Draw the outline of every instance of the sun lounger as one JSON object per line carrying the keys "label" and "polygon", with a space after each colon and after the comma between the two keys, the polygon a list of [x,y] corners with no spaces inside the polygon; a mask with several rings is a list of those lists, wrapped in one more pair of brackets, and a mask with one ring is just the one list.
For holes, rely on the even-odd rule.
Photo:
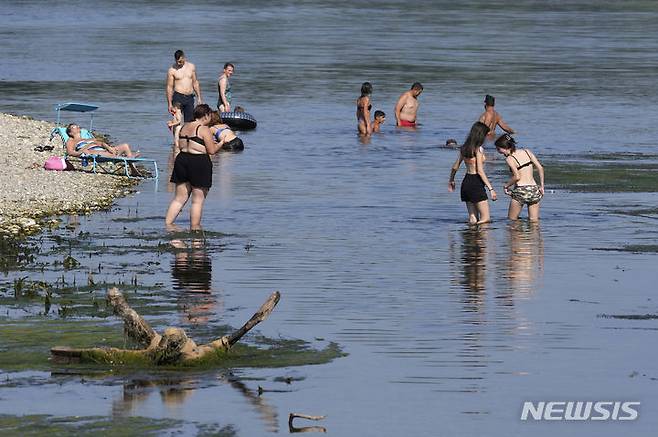
{"label": "sun lounger", "polygon": [[[131,178],[157,179],[159,175],[156,161],[152,159],[140,158],[130,158],[118,156],[114,157],[109,157],[93,154],[83,154],[79,158],[83,167],[91,164],[91,170],[96,173],[99,169],[106,173],[120,175],[124,175]],[[55,105],[55,110],[57,114],[57,126],[51,132],[50,138],[51,142],[56,136],[60,138],[64,148],[69,137],[66,132],[66,127],[60,126],[60,111],[83,112],[89,112],[91,116],[90,125],[90,129],[81,129],[81,137],[88,139],[93,139],[94,137],[91,131],[93,123],[93,113],[99,106],[80,103],[64,103]],[[150,174],[142,174],[136,165],[147,167],[152,167],[152,170],[148,170]],[[67,155],[65,150],[65,155],[67,159],[74,158]],[[118,168],[115,164],[119,164]]]}

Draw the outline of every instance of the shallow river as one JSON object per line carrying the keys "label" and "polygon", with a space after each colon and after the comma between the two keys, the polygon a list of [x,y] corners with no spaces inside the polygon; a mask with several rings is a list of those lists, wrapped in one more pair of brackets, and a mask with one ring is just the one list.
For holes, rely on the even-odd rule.
{"label": "shallow river", "polygon": [[[328,415],[320,424],[332,435],[646,435],[658,425],[656,320],[614,319],[602,315],[655,314],[656,252],[610,251],[631,244],[656,244],[656,193],[575,192],[551,185],[550,165],[540,226],[505,221],[507,199],[492,204],[493,224],[479,229],[468,228],[458,193],[447,193],[447,178],[456,152],[438,147],[450,136],[462,141],[488,93],[497,96],[497,108],[519,133],[518,139],[546,161],[587,160],[587,153],[633,152],[654,157],[657,153],[658,6],[652,1],[628,1],[606,6],[592,0],[568,2],[471,2],[469,6],[446,2],[286,2],[246,1],[222,8],[214,2],[94,2],[5,2],[0,20],[0,110],[54,121],[53,105],[64,100],[98,103],[94,127],[158,160],[163,175],[157,185],[147,181],[109,213],[98,213],[33,239],[49,251],[59,246],[56,237],[73,238],[88,231],[98,250],[74,247],[71,254],[83,264],[65,275],[83,282],[100,261],[108,266],[95,280],[130,281],[137,273],[140,285],[158,286],[154,300],[165,306],[160,319],[205,333],[215,326],[242,324],[273,289],[282,291],[282,300],[270,319],[257,328],[265,337],[302,339],[320,348],[335,341],[347,355],[323,365],[280,368],[238,368],[229,384],[223,371],[188,374],[135,389],[148,374],[86,380],[41,372],[0,372],[0,414],[172,418],[186,434],[211,424],[245,437],[287,432],[288,412]],[[196,65],[205,100],[213,105],[217,97],[215,82],[223,62],[234,61],[233,99],[258,119],[258,129],[241,134],[247,148],[243,154],[215,156],[214,184],[207,201],[203,223],[210,237],[205,248],[179,255],[137,249],[144,241],[169,241],[162,222],[171,194],[167,185],[170,145],[164,89],[165,72],[180,47]],[[520,421],[521,405],[526,400],[597,400],[642,401],[639,420],[634,422],[562,423]],[[387,124],[368,144],[358,141],[353,106],[363,80],[373,82],[373,108],[387,112]],[[392,125],[395,99],[416,80],[424,84],[417,132],[399,131]],[[62,273],[53,266],[9,272],[1,281],[6,284],[23,275],[54,282]],[[487,171],[498,188],[509,175],[499,159],[492,159]],[[6,304],[6,323],[35,315]],[[39,255],[46,261],[64,256],[54,252]],[[648,216],[623,212],[655,208]],[[296,379],[290,386],[274,379],[282,376]],[[177,387],[176,395],[167,396],[169,384]],[[273,391],[257,395],[258,385]]]}

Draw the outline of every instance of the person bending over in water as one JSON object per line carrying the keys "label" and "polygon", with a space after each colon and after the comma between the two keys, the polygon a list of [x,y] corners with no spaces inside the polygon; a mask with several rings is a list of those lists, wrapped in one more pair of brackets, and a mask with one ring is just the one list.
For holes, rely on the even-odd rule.
{"label": "person bending over in water", "polygon": [[455,176],[463,160],[467,170],[461,186],[461,200],[466,203],[470,224],[480,224],[490,222],[490,215],[487,195],[485,190],[485,186],[490,190],[493,201],[497,200],[497,196],[484,170],[484,158],[481,148],[489,129],[486,125],[480,122],[475,122],[472,127],[468,136],[460,149],[456,160],[452,167],[449,182],[448,188],[451,193],[455,188]]}
{"label": "person bending over in water", "polygon": [[365,136],[370,134],[372,132],[372,128],[370,118],[370,112],[372,108],[370,101],[370,97],[372,93],[372,85],[368,82],[364,82],[361,87],[361,95],[356,102],[356,119],[357,117],[359,135]]}
{"label": "person bending over in water", "polygon": [[214,140],[208,125],[210,123],[212,110],[207,104],[200,104],[195,108],[193,113],[194,121],[185,124],[182,128],[180,134],[180,151],[176,156],[170,182],[175,183],[175,193],[166,213],[165,221],[166,227],[172,227],[176,218],[191,196],[192,202],[190,210],[190,221],[192,230],[200,229],[204,201],[212,184],[212,173],[213,167],[209,155],[216,154],[220,147]]}
{"label": "person bending over in water", "polygon": [[[501,154],[505,156],[512,176],[504,186],[505,193],[511,196],[508,212],[508,218],[516,221],[519,217],[524,205],[528,205],[528,216],[530,221],[535,221],[539,220],[540,202],[544,194],[544,171],[542,166],[533,153],[527,149],[516,149],[516,142],[512,136],[508,134],[504,134],[495,141],[496,150]],[[539,185],[535,182],[533,167],[537,169],[540,181]]]}
{"label": "person bending over in water", "polygon": [[423,87],[421,83],[415,82],[409,91],[404,92],[399,98],[396,104],[395,109],[396,126],[407,127],[416,127],[416,118],[419,105],[418,98],[423,91]]}
{"label": "person bending over in water", "polygon": [[490,95],[486,95],[484,101],[484,106],[485,110],[480,116],[478,121],[483,123],[488,126],[489,130],[487,137],[491,139],[495,138],[497,125],[507,133],[512,134],[516,132],[513,129],[503,121],[502,116],[494,109],[495,103],[495,98]]}
{"label": "person bending over in water", "polygon": [[241,139],[237,137],[235,133],[230,128],[228,125],[224,124],[218,112],[213,112],[211,115],[211,120],[209,124],[210,130],[213,135],[214,140],[218,143],[221,151],[240,151],[244,150],[244,145]]}
{"label": "person bending over in water", "polygon": [[374,120],[372,126],[372,132],[380,132],[380,128],[381,126],[385,121],[385,114],[384,112],[380,110],[376,110],[374,113]]}
{"label": "person bending over in water", "polygon": [[112,146],[95,138],[89,139],[82,138],[80,125],[74,124],[69,124],[66,129],[66,132],[69,137],[65,144],[67,153],[69,156],[79,157],[84,154],[89,155],[97,155],[107,157],[120,157],[135,158],[139,156],[139,153],[133,153],[128,143],[123,143],[116,146]]}

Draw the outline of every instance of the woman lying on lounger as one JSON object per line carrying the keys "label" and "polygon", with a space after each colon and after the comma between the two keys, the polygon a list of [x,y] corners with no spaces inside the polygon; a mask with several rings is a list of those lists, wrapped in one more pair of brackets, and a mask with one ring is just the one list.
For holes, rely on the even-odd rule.
{"label": "woman lying on lounger", "polygon": [[88,139],[82,138],[80,125],[70,124],[67,127],[66,132],[69,138],[66,142],[66,151],[69,156],[79,157],[84,154],[91,155],[96,155],[108,157],[120,157],[135,158],[139,156],[139,153],[133,153],[129,144],[125,143],[115,146],[111,146],[104,142],[97,139]]}

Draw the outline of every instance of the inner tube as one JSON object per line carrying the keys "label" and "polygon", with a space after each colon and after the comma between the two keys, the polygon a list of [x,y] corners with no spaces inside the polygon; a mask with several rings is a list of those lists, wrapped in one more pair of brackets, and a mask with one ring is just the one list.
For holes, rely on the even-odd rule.
{"label": "inner tube", "polygon": [[251,114],[244,112],[221,112],[220,116],[223,122],[229,126],[233,130],[242,130],[240,131],[255,129],[257,125],[257,121]]}

